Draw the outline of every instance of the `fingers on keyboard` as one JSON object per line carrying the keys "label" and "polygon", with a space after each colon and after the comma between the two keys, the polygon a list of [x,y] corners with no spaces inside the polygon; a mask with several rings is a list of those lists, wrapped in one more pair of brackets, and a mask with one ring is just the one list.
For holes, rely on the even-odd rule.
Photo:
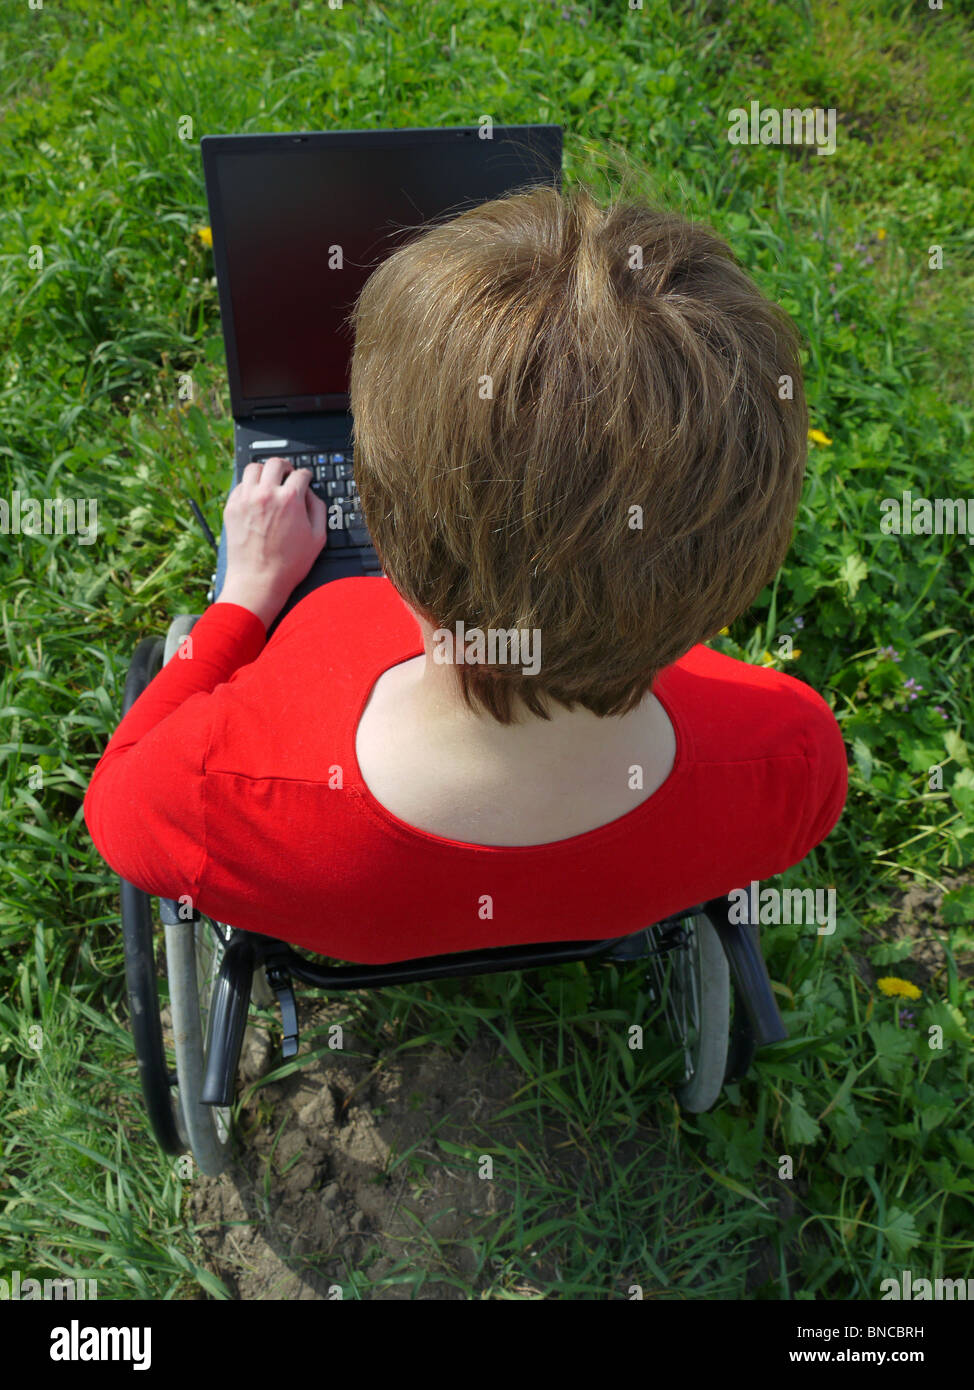
{"label": "fingers on keyboard", "polygon": [[327,545],[333,549],[371,547],[371,541],[360,506],[358,489],[353,476],[352,456],[350,451],[309,452],[292,450],[253,458],[244,470],[244,478],[253,467],[252,478],[259,479],[264,470],[253,465],[270,463],[271,458],[283,460],[284,468],[279,463],[274,471],[280,470],[282,478],[293,469],[307,470],[311,475],[310,490],[328,506]]}

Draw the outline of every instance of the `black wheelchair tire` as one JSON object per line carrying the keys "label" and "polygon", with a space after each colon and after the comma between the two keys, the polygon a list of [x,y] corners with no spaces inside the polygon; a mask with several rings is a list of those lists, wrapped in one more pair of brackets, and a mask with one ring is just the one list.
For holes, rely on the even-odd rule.
{"label": "black wheelchair tire", "polygon": [[[120,881],[122,927],[129,1014],[144,1101],[154,1135],[164,1153],[179,1155],[186,1151],[186,1143],[179,1130],[178,1105],[174,1105],[172,1088],[175,1080],[166,1058],[162,1033],[153,932],[153,910],[150,896],[124,879]],[[133,656],[126,678],[123,700],[123,717],[128,713],[135,701],[161,668],[164,646],[162,638],[147,638],[140,643]]]}

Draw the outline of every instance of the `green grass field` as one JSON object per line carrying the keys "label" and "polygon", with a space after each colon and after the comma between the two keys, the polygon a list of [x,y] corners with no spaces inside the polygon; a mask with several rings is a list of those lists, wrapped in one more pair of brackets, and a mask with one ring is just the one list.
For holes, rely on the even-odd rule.
{"label": "green grass field", "polygon": [[[681,1115],[654,1068],[617,1043],[639,1011],[640,970],[591,972],[584,967],[356,997],[356,1031],[392,1051],[427,1039],[460,1050],[479,1029],[502,1038],[524,1081],[508,1112],[524,1142],[496,1145],[496,1180],[513,1193],[515,1219],[482,1227],[469,1297],[621,1298],[637,1282],[646,1298],[740,1298],[758,1249],[774,1254],[751,1298],[873,1300],[887,1277],[974,1278],[972,1071],[974,967],[974,551],[964,535],[889,535],[880,528],[883,498],[968,498],[974,537],[972,421],[971,6],[852,1],[564,4],[525,0],[325,5],[162,0],[158,4],[6,1],[0,44],[0,496],[96,498],[99,537],[3,534],[0,600],[3,634],[0,844],[0,1272],[96,1276],[101,1298],[226,1298],[185,1218],[187,1182],[157,1150],[144,1118],[127,1020],[116,881],[93,849],[82,818],[83,789],[118,718],[126,666],[138,639],[203,606],[212,562],[185,500],[199,496],[215,529],[228,481],[232,432],[198,140],[205,133],[549,121],[565,126],[565,177],[611,193],[620,168],[637,171],[642,193],[713,225],[802,330],[813,443],[793,548],[775,583],[719,643],[731,655],[776,665],[809,682],[832,703],[850,752],[850,797],[836,832],[777,886],[835,886],[839,916],[832,936],[785,924],[764,931],[764,949],[791,1039],[760,1054],[752,1073],[708,1116]],[[727,143],[728,112],[756,100],[764,106],[836,108],[836,151]],[[902,894],[920,885],[935,904],[927,943],[906,928]],[[544,1159],[552,1133],[580,1157],[578,1187],[565,1191]],[[428,1243],[396,1278],[418,1294],[437,1251]],[[445,1153],[434,1136],[416,1165],[474,1165],[474,1154]],[[347,1297],[380,1295],[366,1263],[347,1273]],[[533,1251],[559,1276],[540,1280]],[[622,1161],[635,1139],[644,1159]]]}

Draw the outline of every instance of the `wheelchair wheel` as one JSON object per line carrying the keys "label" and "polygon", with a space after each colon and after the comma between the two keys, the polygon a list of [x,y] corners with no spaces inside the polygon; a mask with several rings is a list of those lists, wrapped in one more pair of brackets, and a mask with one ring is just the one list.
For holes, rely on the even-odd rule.
{"label": "wheelchair wheel", "polygon": [[693,1114],[708,1111],[716,1102],[724,1085],[728,1061],[731,1003],[730,971],[720,939],[705,915],[689,915],[659,923],[650,929],[654,951],[650,958],[655,997],[662,1003],[669,1033],[683,1060],[683,1078],[675,1090],[681,1108]]}
{"label": "wheelchair wheel", "polygon": [[203,1173],[214,1177],[224,1169],[231,1145],[231,1108],[205,1105],[201,1102],[210,1006],[225,948],[232,930],[206,917],[165,926],[167,971],[169,981],[173,1036],[181,1118],[195,1161]]}
{"label": "wheelchair wheel", "polygon": [[[154,948],[153,913],[149,896],[125,880],[121,880],[121,911],[129,1014],[144,1100],[154,1134],[164,1153],[182,1154],[187,1146],[187,1135],[181,1130],[178,1100],[175,1089],[177,1077],[168,1060],[163,1039]],[[127,674],[123,699],[123,716],[128,713],[135,701],[162,667],[164,644],[162,638],[147,638],[137,647]]]}
{"label": "wheelchair wheel", "polygon": [[[150,895],[121,879],[121,912],[130,1021],[146,1108],[156,1140],[165,1154],[180,1155],[190,1150],[202,1171],[212,1175],[222,1170],[229,1148],[229,1109],[200,1105],[205,1034],[212,994],[229,930],[206,918],[166,927],[165,965],[169,984],[169,1017],[172,1025],[164,1027],[157,979],[162,962],[156,956],[156,939],[160,926]],[[166,646],[162,638],[147,638],[138,645],[128,671],[123,699],[123,717],[162,667]],[[255,1000],[262,1004],[270,993],[263,970],[255,974]]]}

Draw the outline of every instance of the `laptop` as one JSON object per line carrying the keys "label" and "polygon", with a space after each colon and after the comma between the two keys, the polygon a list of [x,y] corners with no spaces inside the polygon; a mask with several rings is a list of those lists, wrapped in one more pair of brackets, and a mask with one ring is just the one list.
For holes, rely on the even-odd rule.
{"label": "laptop", "polygon": [[234,423],[234,483],[249,462],[278,454],[312,471],[312,488],[328,505],[328,541],[305,581],[294,592],[278,619],[315,587],[337,578],[380,574],[380,564],[366,528],[355,483],[348,393],[352,335],[346,319],[370,273],[386,256],[427,227],[517,188],[542,184],[561,186],[562,127],[554,125],[494,126],[490,140],[476,127],[203,136],[201,145]]}

